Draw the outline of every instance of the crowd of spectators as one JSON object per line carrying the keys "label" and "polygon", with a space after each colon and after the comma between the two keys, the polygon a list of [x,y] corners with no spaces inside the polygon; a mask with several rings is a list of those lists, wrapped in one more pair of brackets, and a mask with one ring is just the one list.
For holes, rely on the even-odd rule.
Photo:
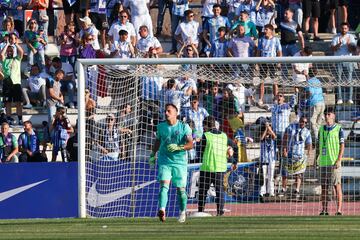
{"label": "crowd of spectators", "polygon": [[[184,58],[209,57],[248,57],[312,56],[312,49],[308,46],[310,23],[312,21],[313,41],[321,40],[318,33],[318,19],[320,15],[320,1],[304,0],[275,1],[269,0],[235,0],[231,1],[211,0],[202,0],[201,23],[195,20],[195,12],[188,7],[193,0],[159,0],[154,2],[149,0],[97,1],[80,1],[54,0],[51,6],[48,0],[1,1],[1,17],[2,29],[0,42],[3,85],[4,121],[11,125],[24,125],[26,132],[30,123],[22,120],[23,109],[30,109],[38,106],[48,108],[48,127],[50,132],[49,140],[54,144],[53,161],[60,150],[63,161],[67,160],[66,143],[73,130],[64,114],[63,107],[76,108],[76,73],[74,68],[77,58],[151,58],[161,56],[165,51],[159,39],[162,34],[165,10],[169,8],[171,19],[171,54]],[[255,90],[253,86],[245,86],[239,83],[227,84],[207,81],[185,74],[175,79],[147,76],[141,78],[141,97],[151,111],[143,111],[153,123],[145,124],[145,129],[152,129],[156,122],[164,117],[164,105],[172,102],[179,110],[179,118],[192,124],[196,144],[191,157],[195,163],[200,148],[199,144],[203,131],[202,120],[209,115],[215,116],[217,127],[225,132],[244,150],[247,139],[241,129],[244,124],[245,103],[255,104]],[[285,72],[281,65],[248,66],[244,64],[239,66],[233,66],[232,72],[240,77],[253,77],[253,73],[258,72],[261,77],[257,105],[272,112],[272,125],[261,132],[263,140],[269,141],[275,137],[274,145],[276,149],[283,144],[281,140],[289,125],[289,114],[297,104],[298,120],[304,113],[311,121],[312,135],[316,138],[324,108],[324,100],[320,99],[320,90],[316,86],[316,70],[309,64],[293,64],[288,75],[296,83],[308,82],[309,88],[295,91],[289,103],[285,102],[284,96],[275,80],[279,72]],[[336,56],[360,54],[360,44],[349,31],[350,27],[347,21],[347,1],[338,1],[342,14],[341,25],[335,22],[335,13],[337,1],[331,1],[331,33],[336,33],[331,44],[331,49]],[[127,157],[124,144],[114,144],[119,140],[111,135],[122,136],[126,139],[132,131],[127,117],[129,104],[121,109],[122,118],[110,115],[106,118],[108,133],[97,144],[104,154],[113,153],[117,156]],[[54,6],[64,8],[66,26],[55,35],[60,55],[52,59],[44,54],[49,42],[49,19],[48,10]],[[336,65],[338,78],[351,83],[354,63]],[[264,80],[268,77],[273,79],[273,101],[270,106],[264,104],[265,87]],[[150,14],[150,6],[157,6],[159,11],[155,29]],[[25,18],[20,12],[25,9],[33,9],[32,15],[23,30]],[[339,86],[337,104],[343,104],[345,100],[344,88]],[[354,103],[351,86],[346,101],[350,104]],[[25,53],[27,58],[27,69],[21,69],[21,63]],[[197,65],[182,65],[183,70],[195,70]],[[17,119],[12,118],[11,107],[15,103]],[[119,130],[113,130],[113,121],[122,126]],[[20,38],[27,48],[26,54],[20,45]],[[239,161],[247,154],[239,150]],[[305,114],[307,108],[312,109],[311,114]],[[59,10],[55,10],[55,17],[59,16]]]}

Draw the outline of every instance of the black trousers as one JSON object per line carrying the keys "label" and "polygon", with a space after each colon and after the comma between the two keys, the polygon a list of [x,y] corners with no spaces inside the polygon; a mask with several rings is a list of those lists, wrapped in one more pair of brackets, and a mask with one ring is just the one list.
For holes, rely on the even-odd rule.
{"label": "black trousers", "polygon": [[198,210],[199,212],[203,212],[203,211],[205,207],[206,198],[208,189],[209,189],[211,184],[214,184],[216,193],[215,201],[217,206],[217,215],[224,215],[225,195],[223,184],[223,181],[225,173],[223,172],[208,172],[200,171],[199,188]]}

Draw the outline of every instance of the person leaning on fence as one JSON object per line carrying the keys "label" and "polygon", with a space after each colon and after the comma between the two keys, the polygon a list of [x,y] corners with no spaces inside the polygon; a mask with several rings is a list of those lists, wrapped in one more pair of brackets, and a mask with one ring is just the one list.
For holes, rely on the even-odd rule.
{"label": "person leaning on fence", "polygon": [[66,110],[64,107],[60,106],[61,107],[57,107],[53,122],[50,126],[51,138],[51,143],[53,144],[52,157],[52,162],[55,162],[59,151],[61,152],[62,161],[67,163],[68,159],[68,154],[66,149],[66,145],[69,138],[70,134],[74,132],[73,128],[71,125],[69,120],[66,115]]}
{"label": "person leaning on fence", "polygon": [[199,192],[198,207],[198,212],[203,212],[205,208],[206,194],[211,184],[214,184],[216,193],[215,201],[217,206],[217,216],[221,216],[224,215],[225,196],[223,180],[227,169],[227,161],[228,163],[227,155],[229,155],[229,159],[232,163],[232,170],[237,169],[237,160],[233,156],[234,153],[228,149],[229,145],[236,153],[237,149],[236,144],[230,139],[228,138],[226,134],[216,129],[215,119],[212,115],[205,118],[204,123],[205,132],[201,142],[202,149],[201,152],[201,158],[202,163],[200,167]]}
{"label": "person leaning on fence", "polygon": [[325,117],[326,125],[323,125],[320,129],[318,138],[319,140],[317,149],[318,163],[320,167],[321,196],[322,208],[320,215],[329,215],[328,210],[328,196],[329,190],[334,192],[337,202],[337,210],[336,215],[342,215],[342,202],[341,171],[341,160],[343,156],[345,145],[344,132],[340,124],[336,124],[335,119],[336,117],[334,109],[329,107],[325,112]]}

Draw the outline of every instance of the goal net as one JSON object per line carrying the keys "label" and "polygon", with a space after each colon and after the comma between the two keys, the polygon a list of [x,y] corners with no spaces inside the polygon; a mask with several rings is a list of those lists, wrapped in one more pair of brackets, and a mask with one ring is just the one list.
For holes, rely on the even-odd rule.
{"label": "goal net", "polygon": [[[148,161],[156,140],[162,133],[157,130],[157,125],[165,119],[165,107],[169,102],[178,108],[178,120],[189,125],[194,147],[183,154],[188,164],[186,192],[188,197],[187,213],[191,215],[199,210],[199,205],[212,215],[238,216],[271,215],[317,215],[321,212],[333,214],[339,211],[347,215],[358,215],[360,208],[360,153],[357,149],[360,139],[359,126],[360,114],[359,109],[360,57],[297,57],[293,58],[258,58],[238,59],[234,58],[202,59],[131,59],[126,61],[105,59],[79,60],[80,107],[86,108],[86,112],[80,112],[79,127],[80,175],[80,216],[85,217],[155,217],[159,209],[158,201],[160,186],[157,178],[158,172],[157,165],[152,169]],[[170,185],[166,213],[167,217],[178,216],[179,212],[176,188]],[[334,115],[338,133],[334,134],[330,125],[334,126],[323,112]],[[204,119],[209,115],[215,118],[215,127],[205,126]],[[217,161],[212,168],[200,172],[205,161]],[[337,164],[333,157],[340,152],[344,145],[341,163]],[[210,149],[218,155],[206,160],[205,152]],[[228,143],[219,140],[223,132],[227,138]],[[216,135],[211,141],[206,132]],[[238,162],[236,170],[231,169],[234,162]],[[337,191],[332,186],[342,186]],[[91,104],[93,99],[96,105]]]}

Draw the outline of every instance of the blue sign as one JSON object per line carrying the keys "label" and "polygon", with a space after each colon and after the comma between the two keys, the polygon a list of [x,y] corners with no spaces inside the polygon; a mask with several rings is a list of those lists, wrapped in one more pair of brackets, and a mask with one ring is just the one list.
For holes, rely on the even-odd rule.
{"label": "blue sign", "polygon": [[[160,187],[156,179],[157,175],[156,169],[151,169],[147,163],[143,162],[139,162],[133,163],[129,161],[114,161],[109,158],[87,163],[87,214],[93,217],[155,217],[158,211],[158,195]],[[256,179],[256,163],[245,163],[239,165],[237,170],[228,173],[228,189],[226,198],[226,202],[234,202],[257,201],[258,195],[258,185]],[[189,196],[189,204],[197,204],[198,181],[200,164],[191,164],[188,168],[188,177],[187,192]],[[167,211],[167,216],[171,217],[178,216],[179,212],[175,187],[170,187]],[[209,195],[208,202],[215,200]]]}
{"label": "blue sign", "polygon": [[77,169],[77,163],[32,163],[0,164],[0,219],[31,218],[57,218],[74,217],[78,216],[78,192]]}

